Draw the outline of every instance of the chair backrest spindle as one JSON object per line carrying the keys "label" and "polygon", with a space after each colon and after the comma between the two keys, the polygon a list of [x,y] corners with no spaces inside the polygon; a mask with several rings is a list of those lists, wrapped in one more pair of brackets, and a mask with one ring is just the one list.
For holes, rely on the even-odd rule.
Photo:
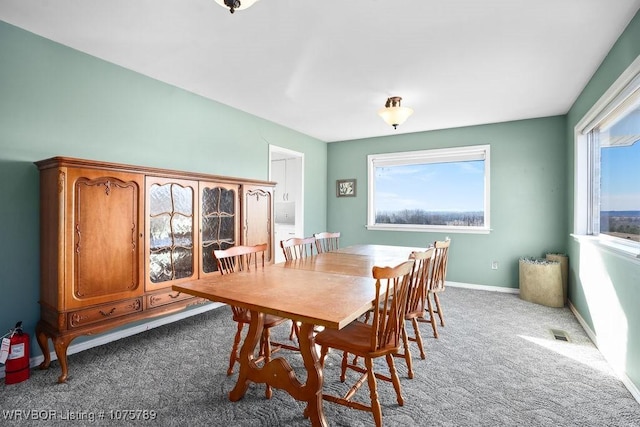
{"label": "chair backrest spindle", "polygon": [[445,284],[448,261],[448,253],[451,241],[448,239],[444,241],[435,241],[433,246],[435,251],[432,263],[430,290],[434,292],[445,290]]}
{"label": "chair backrest spindle", "polygon": [[320,253],[336,251],[339,249],[339,244],[340,232],[322,232],[314,234],[316,240],[316,244],[317,252]]}
{"label": "chair backrest spindle", "polygon": [[410,288],[408,292],[407,303],[407,313],[422,314],[425,309],[427,294],[430,285],[429,281],[431,277],[432,260],[435,252],[435,248],[429,248],[425,251],[417,252],[412,252],[408,258],[415,261],[411,277]]}
{"label": "chair backrest spindle", "polygon": [[312,256],[317,252],[316,245],[316,241],[315,237],[297,238],[294,237],[280,242],[286,261],[289,261]]}
{"label": "chair backrest spindle", "polygon": [[268,245],[265,243],[253,246],[236,246],[223,250],[214,250],[213,255],[215,258],[218,266],[218,270],[223,274],[228,274],[243,271],[247,271],[252,268],[257,269],[260,259],[260,266],[264,268],[264,255]]}
{"label": "chair backrest spindle", "polygon": [[374,351],[382,349],[388,346],[401,346],[401,333],[402,333],[407,306],[407,298],[414,262],[413,260],[409,260],[395,267],[373,267],[373,276],[376,280],[376,294],[374,306],[380,309],[374,310],[373,327],[371,339],[371,350]]}

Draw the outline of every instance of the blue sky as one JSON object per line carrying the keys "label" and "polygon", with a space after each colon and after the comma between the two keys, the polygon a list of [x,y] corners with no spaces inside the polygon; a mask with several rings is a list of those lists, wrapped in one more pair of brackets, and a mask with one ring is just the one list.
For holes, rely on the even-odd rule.
{"label": "blue sky", "polygon": [[386,167],[376,167],[375,181],[376,189],[376,207],[378,211],[393,211],[401,209],[420,209],[428,211],[484,211],[484,161],[468,161],[466,162],[440,163]]}
{"label": "blue sky", "polygon": [[633,145],[618,147],[605,147],[601,149],[601,210],[605,211],[614,210],[640,210],[640,142],[636,141]]}

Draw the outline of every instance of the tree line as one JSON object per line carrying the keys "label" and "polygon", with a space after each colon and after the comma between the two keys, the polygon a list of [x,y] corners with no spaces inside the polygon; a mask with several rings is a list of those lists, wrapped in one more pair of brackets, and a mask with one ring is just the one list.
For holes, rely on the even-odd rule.
{"label": "tree line", "polygon": [[413,210],[407,209],[395,211],[381,211],[376,213],[376,224],[397,224],[420,225],[468,226],[479,227],[484,226],[484,213],[481,211],[455,212],[440,212],[428,211],[417,209]]}

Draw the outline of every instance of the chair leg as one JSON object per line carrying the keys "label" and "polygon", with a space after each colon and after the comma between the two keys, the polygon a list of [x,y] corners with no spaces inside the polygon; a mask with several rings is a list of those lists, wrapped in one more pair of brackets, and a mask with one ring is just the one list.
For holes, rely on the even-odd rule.
{"label": "chair leg", "polygon": [[440,319],[441,326],[445,326],[445,324],[443,314],[440,303],[438,294],[436,293],[434,293],[434,299],[436,304],[436,308],[438,315]]}
{"label": "chair leg", "polygon": [[404,352],[403,356],[406,362],[408,371],[408,378],[413,380],[414,375],[412,367],[412,361],[408,336],[406,330],[406,321],[402,329],[402,338],[403,342]]}
{"label": "chair leg", "polygon": [[348,364],[348,354],[347,352],[343,352],[343,354],[341,366],[341,370],[340,381],[344,382],[346,378],[346,372]]}
{"label": "chair leg", "polygon": [[427,300],[427,306],[430,318],[429,319],[429,323],[430,321],[433,330],[433,334],[435,338],[438,338],[437,324],[436,324],[432,302],[430,297],[428,295]]}
{"label": "chair leg", "polygon": [[351,363],[353,364],[351,365],[357,365],[358,363],[358,357],[359,356],[355,355],[354,356]]}
{"label": "chair leg", "polygon": [[297,322],[296,321],[292,321],[292,324],[289,338],[292,342],[295,335],[296,339],[299,335],[299,326]]}
{"label": "chair leg", "polygon": [[327,353],[328,353],[329,347],[323,346],[322,348],[321,346],[320,356],[320,360],[319,362],[321,367],[324,368],[325,361]]}
{"label": "chair leg", "polygon": [[237,329],[234,340],[230,356],[229,365],[227,373],[228,376],[232,375],[234,366],[238,358],[238,349],[241,339],[241,333],[243,329],[243,323],[238,322]]}
{"label": "chair leg", "polygon": [[[262,340],[264,341],[264,367],[268,364],[271,359],[271,355],[270,334],[269,329],[264,329],[263,334]],[[269,400],[272,396],[272,390],[270,385],[266,384],[265,397]]]}
{"label": "chair leg", "polygon": [[[371,409],[374,419],[376,427],[382,427],[382,412],[378,397],[377,386],[376,378],[373,365],[373,360],[370,358],[365,358],[365,364],[368,374],[368,384],[370,391]],[[390,355],[386,357],[393,359]]]}
{"label": "chair leg", "polygon": [[389,369],[391,378],[394,388],[396,392],[397,402],[399,406],[403,406],[404,402],[402,395],[401,387],[399,378],[395,366],[394,359],[392,355],[389,354],[385,356]]}
{"label": "chair leg", "polygon": [[413,329],[414,329],[415,339],[416,342],[420,351],[420,356],[423,361],[426,357],[426,355],[424,349],[423,341],[421,335],[417,319],[413,317],[412,321]]}

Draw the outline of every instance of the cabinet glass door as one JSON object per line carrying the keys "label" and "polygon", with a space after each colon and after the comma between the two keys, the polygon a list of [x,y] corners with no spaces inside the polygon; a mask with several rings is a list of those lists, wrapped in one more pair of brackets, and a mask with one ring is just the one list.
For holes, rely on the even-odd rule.
{"label": "cabinet glass door", "polygon": [[147,288],[155,289],[168,286],[166,282],[194,278],[196,270],[195,243],[196,235],[194,231],[196,220],[194,205],[196,183],[187,181],[173,181],[158,179],[148,180],[147,186],[148,208],[147,220],[148,224],[148,279]]}
{"label": "cabinet glass door", "polygon": [[225,249],[238,245],[239,215],[238,211],[239,191],[239,185],[228,185],[200,182],[201,239],[202,275],[217,272],[217,265],[212,250]]}

